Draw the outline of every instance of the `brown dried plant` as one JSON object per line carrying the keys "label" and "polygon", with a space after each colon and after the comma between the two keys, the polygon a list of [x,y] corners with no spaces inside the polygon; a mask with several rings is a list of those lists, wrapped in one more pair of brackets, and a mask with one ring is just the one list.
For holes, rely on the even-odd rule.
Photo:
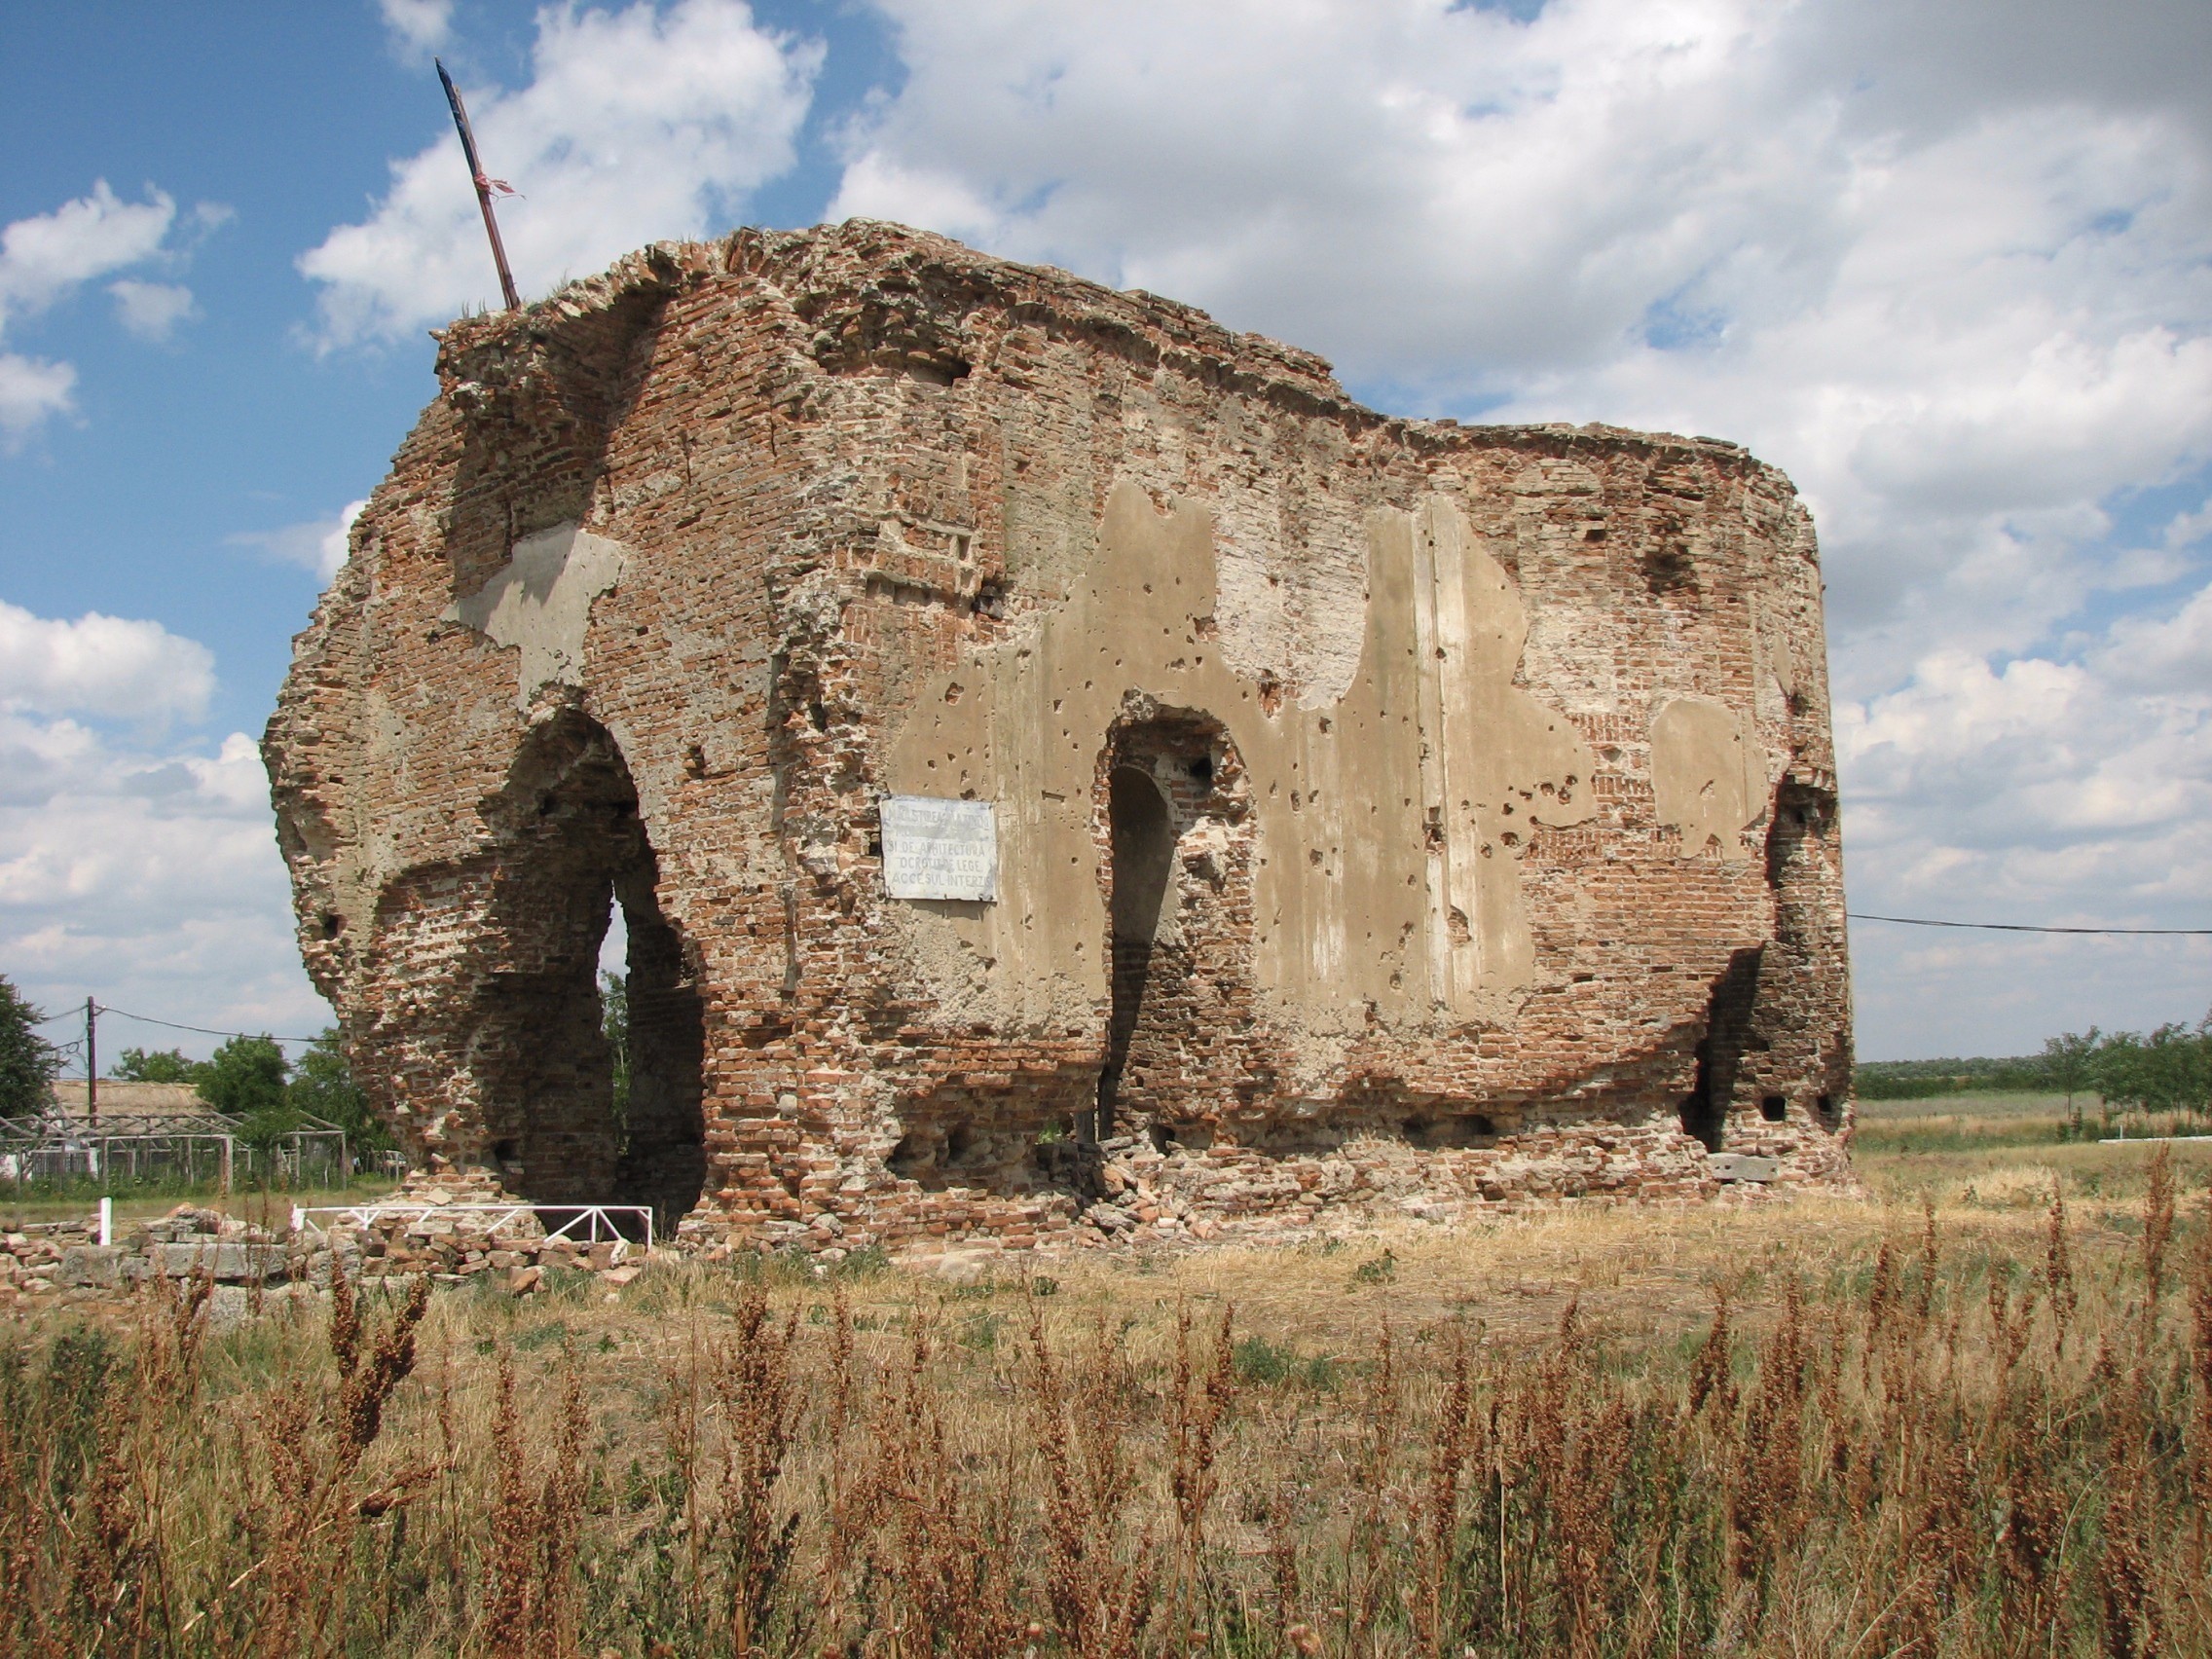
{"label": "brown dried plant", "polygon": [[577,1651],[581,1612],[577,1569],[578,1544],[584,1527],[590,1414],[574,1353],[564,1348],[551,1444],[534,1458],[517,1407],[512,1352],[502,1349],[497,1360],[491,1441],[497,1494],[492,1513],[491,1587],[482,1611],[480,1637],[485,1652],[500,1656],[564,1656]]}
{"label": "brown dried plant", "polygon": [[522,1659],[531,1652],[539,1551],[537,1507],[528,1473],[528,1458],[516,1408],[512,1354],[502,1348],[497,1362],[495,1407],[491,1432],[498,1493],[491,1520],[491,1589],[483,1613],[481,1636],[485,1650],[496,1659]]}
{"label": "brown dried plant", "polygon": [[2054,1179],[2051,1204],[2047,1215],[2044,1278],[2053,1317],[2053,1356],[2062,1356],[2067,1336],[2080,1302],[2073,1269],[2063,1187]]}
{"label": "brown dried plant", "polygon": [[2161,1650],[2155,1587],[2157,1564],[2154,1530],[2155,1475],[2151,1456],[2144,1367],[2137,1363],[2121,1378],[2111,1430],[2112,1454],[2106,1484],[2101,1548],[2094,1567],[2095,1596],[2102,1618],[2104,1652],[2112,1659],[2146,1659]]}
{"label": "brown dried plant", "polygon": [[536,1587],[531,1611],[531,1646],[537,1655],[569,1655],[576,1650],[581,1610],[578,1578],[578,1545],[585,1522],[586,1450],[590,1435],[590,1416],[579,1366],[572,1349],[565,1345],[560,1369],[560,1393],[552,1447],[539,1485],[539,1556]]}
{"label": "brown dried plant", "polygon": [[363,1512],[381,1514],[404,1500],[411,1477],[404,1471],[375,1491],[363,1490],[361,1466],[380,1438],[387,1404],[416,1364],[415,1334],[428,1307],[429,1281],[418,1278],[382,1329],[373,1328],[349,1278],[335,1270],[331,1276],[331,1315],[324,1339],[335,1373],[335,1386],[303,1372],[284,1377],[271,1395],[261,1420],[268,1488],[266,1545],[253,1577],[253,1627],[257,1650],[275,1656],[319,1647],[330,1624],[341,1616],[347,1562]]}
{"label": "brown dried plant", "polygon": [[2172,1237],[2176,1211],[2176,1195],[2170,1145],[2159,1144],[2150,1162],[2143,1219],[2142,1257],[2146,1290],[2145,1312],[2146,1341],[2158,1322],[2165,1260]]}
{"label": "brown dried plant", "polygon": [[2190,1419],[2187,1436],[2187,1489],[2191,1502],[2191,1534],[2195,1574],[2201,1582],[2207,1569],[2207,1532],[2212,1524],[2212,1216],[2208,1216],[2192,1253],[2188,1288],[2191,1322],[2189,1356]]}
{"label": "brown dried plant", "polygon": [[1801,1524],[1804,1480],[1807,1348],[1801,1285],[1793,1274],[1786,1280],[1784,1320],[1779,1330],[1763,1346],[1755,1379],[1746,1399],[1741,1459],[1730,1498],[1740,1576],[1759,1578],[1773,1567]]}
{"label": "brown dried plant", "polygon": [[1923,1200],[1923,1235],[1918,1282],[1912,1308],[1915,1329],[1926,1329],[1932,1317],[1940,1264],[1939,1243],[1935,1204],[1932,1196]]}
{"label": "brown dried plant", "polygon": [[1356,1435],[1349,1467],[1349,1524],[1345,1540],[1342,1648],[1351,1656],[1372,1651],[1386,1585],[1384,1566],[1392,1544],[1391,1472],[1402,1408],[1402,1381],[1392,1328],[1387,1318],[1381,1327],[1357,1408]]}
{"label": "brown dried plant", "polygon": [[855,1333],[849,1297],[842,1281],[832,1286],[831,1324],[828,1345],[829,1370],[826,1410],[821,1423],[829,1466],[822,1479],[825,1528],[823,1547],[816,1567],[818,1604],[825,1619],[820,1641],[824,1652],[841,1651],[845,1637],[845,1614],[854,1551],[852,1546],[866,1489],[853,1478],[850,1441],[855,1423],[859,1385],[855,1368]]}
{"label": "brown dried plant", "polygon": [[1175,1600],[1181,1612],[1199,1585],[1206,1511],[1220,1484],[1216,1464],[1219,1432],[1235,1396],[1233,1309],[1225,1307],[1204,1373],[1198,1375],[1192,1351],[1192,1318],[1188,1303],[1176,1308],[1175,1357],[1166,1403],[1170,1493],[1174,1508],[1176,1547]]}
{"label": "brown dried plant", "polygon": [[[1478,1344],[1455,1319],[1420,1335],[1338,1336],[1330,1363],[1262,1369],[1235,1347],[1235,1329],[1134,1277],[1079,1281],[1083,1317],[1050,1329],[1033,1296],[1026,1343],[939,1342],[946,1292],[925,1282],[682,1269],[689,1333],[647,1311],[558,1301],[528,1328],[563,1337],[541,1365],[502,1306],[474,1292],[400,1309],[334,1286],[326,1330],[272,1297],[263,1322],[208,1336],[205,1282],[149,1290],[107,1373],[0,1330],[0,1652],[717,1654],[917,1659],[924,1655],[1473,1655],[1817,1652],[2000,1656],[2211,1652],[2212,1234],[2154,1190],[2137,1238],[2069,1225],[2063,1201],[2029,1222],[1938,1214],[1916,1242],[1883,1245],[1877,1227],[1798,1273],[1733,1281],[1686,1350],[1611,1333],[1622,1301],[1571,1302],[1549,1334],[1508,1318]],[[2179,1265],[2188,1317],[2157,1321],[2147,1287]],[[439,1332],[425,1388],[410,1389],[418,1319]],[[1793,1215],[1810,1252],[1828,1242],[1812,1209]],[[1419,1254],[1407,1249],[1396,1294],[1419,1294]],[[620,1340],[581,1362],[595,1323]],[[1132,1354],[1163,1361],[1141,1384]]]}
{"label": "brown dried plant", "polygon": [[1416,1584],[1411,1605],[1417,1642],[1423,1655],[1443,1656],[1453,1619],[1449,1597],[1461,1525],[1464,1488],[1469,1470],[1480,1461],[1483,1420],[1476,1412],[1464,1326],[1455,1324],[1448,1376],[1429,1437],[1428,1463],[1420,1493],[1416,1532]]}
{"label": "brown dried plant", "polygon": [[[1728,1311],[1728,1293],[1725,1285],[1714,1285],[1713,1293],[1715,1304],[1714,1321],[1691,1365],[1687,1382],[1686,1416],[1694,1417],[1709,1410],[1723,1419],[1732,1416],[1736,1403]],[[1885,1282],[1878,1267],[1875,1281],[1877,1293]],[[1886,1242],[1882,1262],[1888,1262]]]}
{"label": "brown dried plant", "polygon": [[[1005,1563],[1015,1533],[1012,1482],[1003,1478],[982,1490],[961,1477],[942,1410],[945,1396],[932,1372],[934,1324],[925,1316],[913,1320],[906,1363],[884,1394],[874,1420],[871,1462],[848,1520],[867,1530],[872,1574],[888,1591],[887,1605],[875,1623],[899,1653],[994,1654],[1014,1651],[1026,1629]],[[838,1648],[837,1637],[830,1633],[819,1645],[824,1653]]]}
{"label": "brown dried plant", "polygon": [[715,1535],[723,1576],[728,1638],[734,1652],[744,1657],[759,1650],[767,1638],[771,1611],[791,1561],[799,1523],[797,1510],[786,1507],[779,1493],[784,1465],[796,1425],[797,1403],[792,1373],[797,1315],[795,1306],[780,1326],[774,1318],[765,1289],[756,1278],[743,1287],[735,1310],[735,1336],[717,1350],[713,1382],[719,1408],[722,1459]]}
{"label": "brown dried plant", "polygon": [[1154,1573],[1151,1528],[1144,1526],[1129,1548],[1121,1521],[1133,1486],[1128,1459],[1125,1363],[1118,1335],[1100,1318],[1072,1386],[1048,1339],[1042,1313],[1033,1303],[1029,1312],[1027,1384],[1044,1473],[1043,1521],[1048,1598],[1061,1642],[1081,1659],[1133,1659],[1151,1613]]}

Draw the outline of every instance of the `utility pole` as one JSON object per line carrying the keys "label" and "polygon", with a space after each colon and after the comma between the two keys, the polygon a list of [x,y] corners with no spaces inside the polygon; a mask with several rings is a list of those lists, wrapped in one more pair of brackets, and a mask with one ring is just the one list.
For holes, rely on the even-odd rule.
{"label": "utility pole", "polygon": [[96,1129],[98,1122],[97,1097],[98,1073],[96,1044],[96,1026],[97,1005],[92,997],[88,996],[85,1009],[86,1028],[86,1065],[88,1091],[88,1111],[89,1126]]}
{"label": "utility pole", "polygon": [[463,148],[500,281],[506,308],[512,312],[522,305],[505,256],[493,206],[493,193],[512,195],[514,191],[505,181],[487,177],[480,160],[461,93],[440,60],[434,60]]}

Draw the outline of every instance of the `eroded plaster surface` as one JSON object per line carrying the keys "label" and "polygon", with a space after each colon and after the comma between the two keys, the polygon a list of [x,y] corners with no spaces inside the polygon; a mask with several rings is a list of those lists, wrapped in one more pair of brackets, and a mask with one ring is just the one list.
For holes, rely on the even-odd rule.
{"label": "eroded plaster surface", "polygon": [[624,569],[625,549],[618,543],[569,521],[522,537],[515,542],[509,560],[481,588],[457,600],[447,617],[488,636],[498,645],[516,649],[517,705],[524,708],[547,683],[578,683],[594,601],[616,585]]}
{"label": "eroded plaster surface", "polygon": [[1102,736],[1131,699],[1221,719],[1250,778],[1259,823],[1257,949],[1262,993],[1301,1025],[1325,1032],[1442,1011],[1468,1017],[1492,1011],[1535,971],[1519,859],[1530,835],[1588,819],[1595,758],[1563,714],[1513,683],[1529,627],[1519,593],[1449,498],[1432,496],[1411,512],[1380,507],[1368,517],[1364,644],[1344,696],[1312,707],[1268,697],[1264,681],[1231,669],[1216,642],[1213,517],[1204,506],[1177,498],[1158,512],[1140,487],[1125,480],[1111,490],[1094,549],[1064,603],[923,685],[891,749],[892,789],[996,800],[1003,816],[1003,903],[914,917],[915,963],[938,994],[969,999],[985,1017],[1017,1019],[1093,1001],[1103,992],[1099,850],[1092,830],[1094,775]]}
{"label": "eroded plaster surface", "polygon": [[1738,712],[1700,697],[1677,697],[1664,702],[1652,719],[1652,777],[1659,822],[1680,830],[1680,855],[1688,859],[1714,849],[1724,859],[1736,862],[1750,856],[1739,833],[1766,816],[1770,792],[1770,768],[1752,724]]}

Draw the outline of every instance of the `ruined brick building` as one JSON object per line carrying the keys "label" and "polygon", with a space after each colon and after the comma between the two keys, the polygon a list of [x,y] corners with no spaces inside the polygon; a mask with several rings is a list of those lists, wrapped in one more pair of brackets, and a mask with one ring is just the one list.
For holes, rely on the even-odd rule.
{"label": "ruined brick building", "polygon": [[[441,336],[439,389],[352,532],[351,552],[302,639],[265,748],[308,969],[338,1011],[357,1073],[423,1168],[546,1201],[649,1201],[704,1244],[1196,1234],[1341,1214],[1451,1214],[1553,1196],[1713,1193],[1717,1172],[1848,1182],[1849,1048],[1844,916],[1816,541],[1788,481],[1731,444],[1594,427],[1478,427],[1382,417],[1351,403],[1321,361],[1145,293],[1121,293],[891,226],[859,223],[648,249],[523,312],[461,320]],[[594,974],[613,909],[627,926],[631,1083],[617,1122]]]}

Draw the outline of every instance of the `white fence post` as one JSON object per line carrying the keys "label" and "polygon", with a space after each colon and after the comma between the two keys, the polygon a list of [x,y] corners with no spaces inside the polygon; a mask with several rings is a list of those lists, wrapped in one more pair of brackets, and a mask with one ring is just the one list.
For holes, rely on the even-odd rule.
{"label": "white fence post", "polygon": [[111,1197],[102,1197],[98,1201],[98,1242],[102,1247],[113,1245],[113,1201]]}

